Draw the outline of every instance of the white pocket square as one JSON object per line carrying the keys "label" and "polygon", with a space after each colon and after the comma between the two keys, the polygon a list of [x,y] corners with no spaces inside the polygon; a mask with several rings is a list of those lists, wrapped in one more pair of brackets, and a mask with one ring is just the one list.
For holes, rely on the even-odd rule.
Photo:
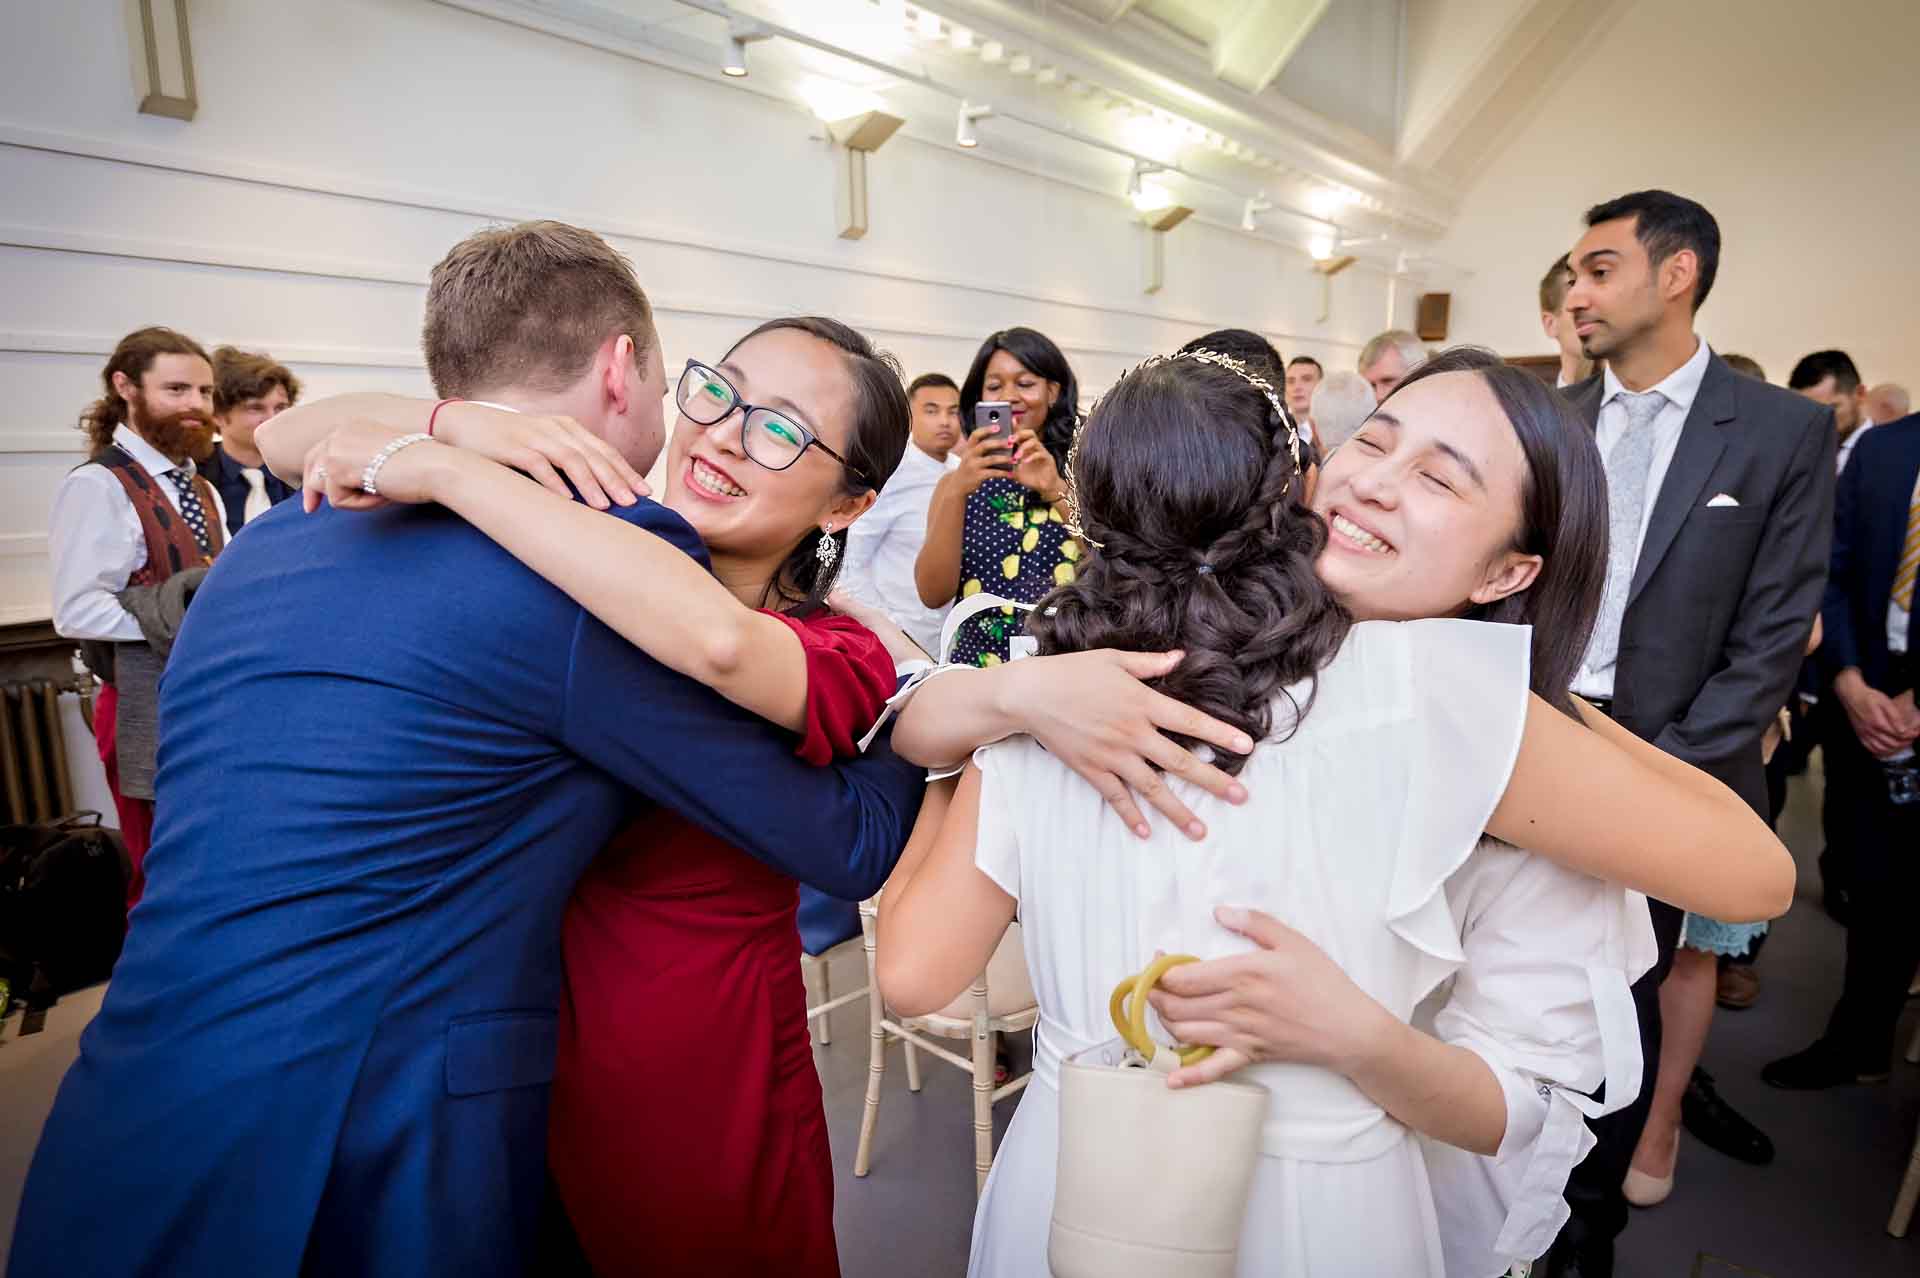
{"label": "white pocket square", "polygon": [[1707,503],[1707,508],[1736,507],[1740,505],[1739,501],[1731,495],[1723,492],[1716,495]]}

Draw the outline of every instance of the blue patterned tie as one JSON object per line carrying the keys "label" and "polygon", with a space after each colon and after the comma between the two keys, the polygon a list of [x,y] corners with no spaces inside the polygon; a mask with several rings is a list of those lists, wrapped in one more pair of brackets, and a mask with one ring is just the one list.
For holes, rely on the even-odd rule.
{"label": "blue patterned tie", "polygon": [[202,553],[207,554],[211,552],[207,521],[207,513],[195,490],[193,469],[186,467],[166,471],[177,492],[177,507],[194,535]]}
{"label": "blue patterned tie", "polygon": [[1585,663],[1594,673],[1612,668],[1616,664],[1623,620],[1638,557],[1640,534],[1646,509],[1655,438],[1653,422],[1669,399],[1658,390],[1640,393],[1622,392],[1618,396],[1629,418],[1626,429],[1605,457],[1609,505],[1609,554],[1605,590]]}

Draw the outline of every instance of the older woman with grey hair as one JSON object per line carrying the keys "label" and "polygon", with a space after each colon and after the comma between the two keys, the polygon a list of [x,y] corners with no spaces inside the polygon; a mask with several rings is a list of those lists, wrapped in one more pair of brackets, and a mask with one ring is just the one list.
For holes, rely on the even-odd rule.
{"label": "older woman with grey hair", "polygon": [[1358,373],[1341,371],[1329,374],[1314,391],[1311,400],[1311,418],[1314,424],[1316,441],[1323,453],[1338,447],[1354,434],[1376,407],[1375,395],[1369,383]]}

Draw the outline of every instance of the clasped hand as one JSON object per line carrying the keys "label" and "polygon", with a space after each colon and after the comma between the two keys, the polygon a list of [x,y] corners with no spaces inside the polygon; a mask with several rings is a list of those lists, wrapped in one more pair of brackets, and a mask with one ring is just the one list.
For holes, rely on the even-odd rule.
{"label": "clasped hand", "polygon": [[370,422],[354,423],[334,431],[310,448],[303,463],[303,508],[311,513],[323,499],[339,510],[371,510],[392,502],[411,504],[438,500],[437,484],[446,476],[443,444],[517,470],[562,497],[575,496],[597,508],[631,504],[651,491],[641,475],[618,451],[570,417],[524,414],[473,404],[450,404],[438,418],[435,441],[408,446],[391,455],[377,474],[378,496],[365,493],[360,485],[368,467],[384,447],[407,432]]}

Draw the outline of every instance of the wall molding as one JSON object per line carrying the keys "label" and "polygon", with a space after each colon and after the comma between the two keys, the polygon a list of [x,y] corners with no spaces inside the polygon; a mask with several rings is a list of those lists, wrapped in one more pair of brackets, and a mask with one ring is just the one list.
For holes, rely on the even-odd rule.
{"label": "wall molding", "polygon": [[[10,148],[302,193],[498,222],[554,218],[585,226],[608,237],[896,283],[909,283],[1086,312],[1203,329],[1218,327],[1221,318],[1178,314],[1021,288],[1006,282],[967,280],[894,262],[859,262],[738,237],[699,234],[595,213],[482,199],[476,196],[326,174],[269,167],[223,157],[188,157],[166,149],[25,127],[0,120],[0,148]],[[13,246],[124,256],[111,242],[152,243],[90,233],[15,226],[6,230],[31,241]],[[424,283],[426,271],[362,262],[358,268],[370,282],[397,284]],[[327,274],[315,257],[271,252],[265,255],[277,264],[255,268],[300,274]],[[1361,344],[1313,334],[1261,330],[1273,341],[1357,350]],[[68,248],[57,243],[64,236],[74,243],[91,241],[93,248]],[[1391,278],[1390,274],[1363,262],[1355,266]],[[203,246],[196,258],[163,260],[196,260],[214,251]],[[1272,249],[1298,256],[1275,241]]]}
{"label": "wall molding", "polygon": [[0,558],[10,558],[44,556],[48,554],[48,535],[43,533],[0,533]]}
{"label": "wall molding", "polygon": [[84,448],[84,437],[77,427],[64,431],[49,431],[37,427],[18,430],[0,429],[0,455],[39,455],[63,458],[82,455]]}

